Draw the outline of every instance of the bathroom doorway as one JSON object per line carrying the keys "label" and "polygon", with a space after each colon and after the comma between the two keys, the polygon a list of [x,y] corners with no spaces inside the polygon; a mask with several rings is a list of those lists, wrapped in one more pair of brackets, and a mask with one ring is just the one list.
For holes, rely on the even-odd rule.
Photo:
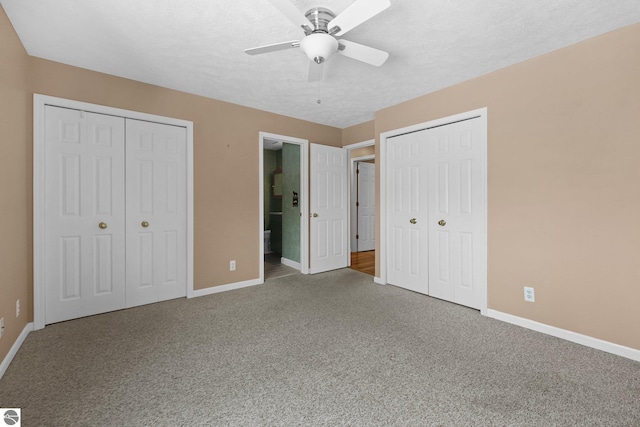
{"label": "bathroom doorway", "polygon": [[308,198],[307,194],[308,182],[308,141],[277,135],[260,133],[261,154],[260,165],[262,169],[261,216],[262,231],[261,248],[261,281],[276,277],[281,277],[299,272],[308,273]]}

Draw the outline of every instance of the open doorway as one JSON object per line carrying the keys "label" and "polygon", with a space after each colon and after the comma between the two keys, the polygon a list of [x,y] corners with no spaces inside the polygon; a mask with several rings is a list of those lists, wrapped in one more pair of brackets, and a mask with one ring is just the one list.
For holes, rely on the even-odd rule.
{"label": "open doorway", "polygon": [[344,147],[349,150],[350,169],[350,268],[373,275],[375,274],[375,167],[375,140],[370,140]]}
{"label": "open doorway", "polygon": [[260,144],[261,190],[260,195],[261,210],[260,221],[261,227],[260,276],[261,282],[270,278],[281,277],[299,272],[308,273],[308,198],[307,194],[308,182],[308,141],[285,136],[260,133]]}

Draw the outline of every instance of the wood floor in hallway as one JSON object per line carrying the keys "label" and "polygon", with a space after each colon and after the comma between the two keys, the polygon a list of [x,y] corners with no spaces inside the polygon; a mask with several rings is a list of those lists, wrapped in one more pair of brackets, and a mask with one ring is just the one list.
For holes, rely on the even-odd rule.
{"label": "wood floor in hallway", "polygon": [[375,275],[375,251],[367,251],[363,252],[351,252],[351,268],[355,270],[363,272],[371,275]]}

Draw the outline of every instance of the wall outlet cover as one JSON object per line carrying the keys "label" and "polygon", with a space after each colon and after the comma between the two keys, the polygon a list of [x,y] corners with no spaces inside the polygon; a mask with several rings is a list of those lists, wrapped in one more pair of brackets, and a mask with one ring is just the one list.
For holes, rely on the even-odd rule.
{"label": "wall outlet cover", "polygon": [[528,302],[535,302],[535,292],[533,287],[524,287],[524,300]]}

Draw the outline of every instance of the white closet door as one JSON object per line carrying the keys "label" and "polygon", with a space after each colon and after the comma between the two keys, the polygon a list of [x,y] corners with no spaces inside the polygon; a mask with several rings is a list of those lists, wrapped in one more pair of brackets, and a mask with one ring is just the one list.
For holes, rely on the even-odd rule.
{"label": "white closet door", "polygon": [[357,231],[358,235],[358,251],[369,251],[375,249],[375,163],[358,162],[358,227]]}
{"label": "white closet door", "polygon": [[481,236],[484,204],[482,181],[482,148],[480,138],[481,120],[476,118],[428,130],[426,134],[427,138],[430,189],[429,194],[429,295],[474,308],[480,308],[482,295],[482,241]]}
{"label": "white closet door", "polygon": [[126,172],[127,234],[126,245],[127,307],[135,306],[180,297],[186,295],[186,128],[136,120],[126,119]]}
{"label": "white closet door", "polygon": [[312,214],[310,221],[310,270],[311,274],[347,267],[348,263],[348,236],[347,232],[348,210],[348,183],[347,154],[345,149],[315,144],[311,144],[310,149],[311,161],[310,178],[310,206]]}
{"label": "white closet door", "polygon": [[426,161],[427,146],[424,140],[424,131],[394,137],[387,140],[387,185],[389,197],[387,201],[387,230],[388,242],[387,251],[388,273],[387,282],[420,293],[429,294],[428,271],[428,215],[427,198],[428,180]]}
{"label": "white closet door", "polygon": [[124,308],[125,303],[125,277],[124,232],[124,118],[115,117],[50,106],[45,106],[45,210],[46,214],[45,231],[45,324],[52,323]]}

